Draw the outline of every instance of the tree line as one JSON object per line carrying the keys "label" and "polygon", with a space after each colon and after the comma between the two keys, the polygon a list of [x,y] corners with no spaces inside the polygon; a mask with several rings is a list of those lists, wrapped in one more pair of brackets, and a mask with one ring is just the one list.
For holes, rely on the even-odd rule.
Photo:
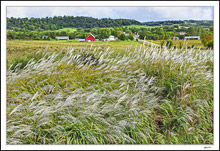
{"label": "tree line", "polygon": [[138,21],[129,19],[117,19],[105,18],[99,19],[90,17],[76,16],[78,17],[70,16],[53,16],[55,17],[37,18],[16,18],[10,17],[12,18],[7,18],[7,29],[13,30],[16,31],[28,31],[26,30],[33,31],[52,30],[56,30],[68,27],[77,28],[81,27],[81,28],[108,27],[116,27],[128,25],[141,25],[142,23]]}
{"label": "tree line", "polygon": [[7,18],[7,29],[8,29],[16,31],[28,31],[26,30],[33,31],[52,30],[56,30],[68,27],[77,28],[91,28],[98,27],[102,28],[107,27],[117,27],[129,25],[139,25],[154,26],[175,25],[191,27],[192,26],[207,26],[205,27],[213,26],[213,21],[205,20],[196,21],[198,20],[169,21],[141,22],[140,22],[133,19],[118,19],[104,18],[100,19],[89,17],[79,16],[73,17],[75,16],[53,16],[55,17],[35,18],[18,18],[10,17],[12,18]]}
{"label": "tree line", "polygon": [[213,21],[211,20],[173,20],[175,21],[171,20],[172,21],[167,20],[169,21],[155,21],[147,22],[143,22],[142,25],[153,26],[169,25],[173,25],[175,24],[181,26],[193,27],[206,26],[213,26]]}
{"label": "tree line", "polygon": [[[133,40],[133,37],[134,35],[130,29],[118,27],[114,28],[102,28],[96,27],[98,28],[87,29],[89,28],[83,29],[77,29],[76,31],[72,32],[70,30],[64,31],[52,31],[52,30],[37,32],[39,31],[28,31],[22,32],[18,31],[18,32],[10,30],[7,31],[7,39],[11,40],[14,39],[33,40],[47,40],[56,39],[56,36],[69,36],[69,39],[85,38],[91,34],[95,35],[96,39],[102,40],[108,38],[111,34],[119,39],[124,40],[130,39]],[[124,36],[126,35],[122,32],[125,31],[130,35],[128,36]]]}
{"label": "tree line", "polygon": [[[64,31],[58,31],[60,30],[54,31],[50,30],[40,31],[18,31],[18,32],[10,30],[7,31],[7,39],[14,39],[35,40],[47,40],[56,39],[56,36],[69,36],[70,39],[85,38],[90,34],[91,34],[95,35],[96,39],[102,40],[107,38],[111,35],[115,36],[116,37],[120,40],[128,40],[128,39],[132,40],[134,39],[134,35],[139,35],[139,39],[154,40],[170,40],[171,37],[179,37],[180,40],[185,38],[183,37],[186,36],[200,36],[204,45],[208,47],[214,46],[213,45],[213,28],[212,26],[208,28],[198,27],[190,27],[188,28],[176,26],[175,25],[171,26],[166,25],[162,27],[148,28],[125,27],[103,28],[96,27],[94,28],[88,28],[82,29],[84,28],[78,28],[76,31],[72,32],[70,30]],[[177,32],[181,32],[185,32],[185,35],[181,35]]]}

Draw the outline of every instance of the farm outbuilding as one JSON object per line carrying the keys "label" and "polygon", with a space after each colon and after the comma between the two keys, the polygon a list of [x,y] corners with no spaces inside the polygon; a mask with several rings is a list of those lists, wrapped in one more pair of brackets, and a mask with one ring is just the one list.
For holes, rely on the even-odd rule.
{"label": "farm outbuilding", "polygon": [[69,36],[56,36],[56,39],[61,40],[69,40]]}
{"label": "farm outbuilding", "polygon": [[91,34],[84,40],[90,42],[91,41],[95,41],[95,36]]}

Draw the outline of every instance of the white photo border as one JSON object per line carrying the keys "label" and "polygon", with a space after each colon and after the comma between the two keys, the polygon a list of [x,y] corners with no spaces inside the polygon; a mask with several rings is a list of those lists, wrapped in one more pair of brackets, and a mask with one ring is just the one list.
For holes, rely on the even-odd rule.
{"label": "white photo border", "polygon": [[[6,150],[68,150],[126,150],[124,149],[131,150],[183,150],[219,150],[219,41],[219,1],[2,1],[1,4],[1,66],[1,149]],[[88,7],[97,6],[108,6],[106,7],[115,6],[133,6],[169,6],[173,7],[192,6],[210,6],[214,7],[214,145],[6,145],[6,7],[10,6],[69,6],[90,6]]]}

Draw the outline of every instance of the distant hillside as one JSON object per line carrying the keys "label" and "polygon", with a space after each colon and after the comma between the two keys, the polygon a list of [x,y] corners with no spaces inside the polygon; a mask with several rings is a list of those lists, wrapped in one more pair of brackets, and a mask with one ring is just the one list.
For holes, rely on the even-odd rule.
{"label": "distant hillside", "polygon": [[104,18],[100,19],[89,17],[83,17],[77,16],[79,17],[67,16],[53,16],[55,17],[37,18],[29,18],[31,19],[25,18],[7,18],[7,29],[18,30],[22,29],[31,30],[43,29],[44,30],[55,30],[68,27],[79,28],[85,28],[104,27],[115,27],[129,25],[142,25],[142,23],[138,21],[134,20],[126,19],[116,19]]}
{"label": "distant hillside", "polygon": [[164,21],[148,22],[144,22],[142,23],[138,21],[129,19],[115,19],[105,18],[99,19],[90,17],[86,17],[78,16],[77,17],[71,16],[53,16],[55,17],[37,18],[29,18],[31,19],[25,18],[16,18],[10,17],[12,18],[7,18],[7,29],[17,31],[24,31],[31,30],[29,31],[40,30],[56,30],[69,27],[72,28],[84,28],[105,27],[115,27],[133,25],[140,25],[153,26],[168,25],[172,25],[177,24],[181,26],[188,26],[186,27],[195,26],[213,26],[213,21],[203,21],[205,20],[199,21],[192,20],[176,21]]}
{"label": "distant hillside", "polygon": [[175,21],[158,21],[144,22],[142,23],[143,25],[152,26],[170,25],[174,25],[175,24],[182,26],[192,27],[203,26],[213,26],[213,21],[207,20],[177,20]]}

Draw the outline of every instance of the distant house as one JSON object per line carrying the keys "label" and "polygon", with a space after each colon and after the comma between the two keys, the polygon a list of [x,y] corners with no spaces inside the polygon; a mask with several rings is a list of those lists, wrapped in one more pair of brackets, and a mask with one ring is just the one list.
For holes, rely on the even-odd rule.
{"label": "distant house", "polygon": [[91,34],[84,40],[90,42],[92,41],[95,41],[95,36]]}
{"label": "distant house", "polygon": [[85,39],[79,39],[79,42],[88,42],[95,41],[95,36],[91,34]]}
{"label": "distant house", "polygon": [[179,37],[173,36],[175,37],[170,37],[170,40],[179,40]]}
{"label": "distant house", "polygon": [[117,39],[112,35],[110,35],[109,38],[102,40],[105,41],[113,41]]}
{"label": "distant house", "polygon": [[47,35],[43,35],[42,38],[44,40],[48,39],[48,36]]}
{"label": "distant house", "polygon": [[139,34],[135,32],[134,35],[134,39],[138,39],[139,38]]}
{"label": "distant house", "polygon": [[56,36],[56,39],[61,40],[69,40],[69,36]]}
{"label": "distant house", "polygon": [[188,40],[195,39],[200,40],[200,36],[186,36],[185,35],[184,40]]}
{"label": "distant house", "polygon": [[126,35],[124,36],[129,36],[129,33],[124,32],[122,33]]}
{"label": "distant house", "polygon": [[183,31],[179,31],[181,32],[176,32],[180,35],[185,35],[187,33]]}

